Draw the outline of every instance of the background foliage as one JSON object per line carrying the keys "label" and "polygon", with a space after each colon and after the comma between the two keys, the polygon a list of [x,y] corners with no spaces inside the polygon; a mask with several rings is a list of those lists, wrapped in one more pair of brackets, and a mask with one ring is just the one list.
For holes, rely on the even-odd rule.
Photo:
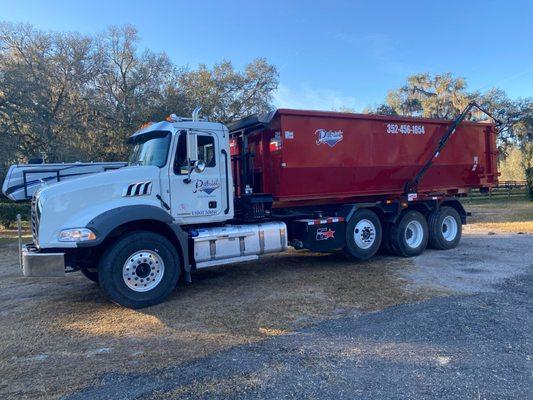
{"label": "background foliage", "polygon": [[132,26],[112,27],[97,36],[91,36],[72,33],[42,32],[28,25],[0,23],[0,168],[4,170],[10,164],[27,161],[30,157],[43,156],[47,162],[122,160],[126,158],[125,138],[145,122],[161,120],[172,113],[188,116],[197,105],[203,106],[202,114],[213,120],[225,122],[256,112],[266,111],[271,108],[272,93],[278,86],[278,71],[264,59],[253,60],[241,71],[236,71],[230,61],[223,61],[210,68],[204,65],[191,69],[174,65],[165,53],[155,53],[149,50],[139,51],[137,30]]}

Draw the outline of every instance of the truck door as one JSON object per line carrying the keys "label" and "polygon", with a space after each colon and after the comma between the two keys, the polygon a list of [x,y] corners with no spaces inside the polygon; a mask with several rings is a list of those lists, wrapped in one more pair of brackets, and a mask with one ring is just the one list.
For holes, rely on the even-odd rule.
{"label": "truck door", "polygon": [[[171,213],[179,222],[186,223],[212,222],[217,219],[216,216],[222,214],[222,190],[220,150],[218,136],[207,131],[197,132],[193,130],[185,131],[178,132],[178,138],[173,159],[173,167],[169,168]],[[205,163],[205,169],[201,172],[194,169],[192,165],[196,160]]]}

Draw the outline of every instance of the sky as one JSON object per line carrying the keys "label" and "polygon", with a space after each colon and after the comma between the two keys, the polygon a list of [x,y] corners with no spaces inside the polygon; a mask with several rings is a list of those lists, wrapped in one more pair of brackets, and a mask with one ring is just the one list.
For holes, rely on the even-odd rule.
{"label": "sky", "polygon": [[424,72],[436,73],[451,72],[466,79],[470,90],[485,91],[493,87],[502,88],[513,98],[533,96],[533,1],[476,1],[416,1],[311,1],[270,0],[256,1],[198,0],[194,1],[54,0],[0,0],[0,21],[27,22],[42,30],[74,31],[96,35],[110,25],[132,24],[137,27],[141,39],[140,47],[167,53],[176,65],[194,67],[201,63],[211,65],[222,60],[231,60],[236,68],[241,68],[256,57],[264,57],[279,68],[280,86],[274,96],[274,106],[305,109],[333,109],[348,108],[358,111],[383,103],[389,90],[402,86],[408,75]]}

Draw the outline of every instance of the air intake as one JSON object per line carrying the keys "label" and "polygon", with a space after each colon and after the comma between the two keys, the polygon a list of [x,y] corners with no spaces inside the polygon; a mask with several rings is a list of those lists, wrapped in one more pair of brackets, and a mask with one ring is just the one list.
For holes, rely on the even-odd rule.
{"label": "air intake", "polygon": [[152,181],[147,181],[143,182],[139,182],[128,185],[124,190],[123,195],[124,197],[133,196],[137,196],[148,195],[151,193],[152,185]]}

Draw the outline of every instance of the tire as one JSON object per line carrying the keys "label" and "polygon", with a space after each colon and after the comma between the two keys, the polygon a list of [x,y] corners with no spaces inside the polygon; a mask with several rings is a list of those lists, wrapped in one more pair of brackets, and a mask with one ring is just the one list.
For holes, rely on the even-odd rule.
{"label": "tire", "polygon": [[101,259],[98,271],[100,286],[110,300],[122,306],[135,309],[147,307],[163,302],[176,287],[180,273],[180,261],[178,253],[172,243],[164,237],[155,233],[146,231],[129,233],[117,241],[106,251]]}
{"label": "tire", "polygon": [[98,275],[98,268],[94,267],[80,267],[80,272],[88,279],[92,281],[97,283],[99,282]]}
{"label": "tire", "polygon": [[426,247],[428,242],[428,225],[426,219],[419,211],[410,210],[403,213],[396,224],[391,225],[389,233],[389,241],[392,252],[397,255],[404,257],[410,257],[418,255],[422,253]]}
{"label": "tire", "polygon": [[351,258],[357,260],[368,260],[379,250],[382,238],[382,231],[380,219],[373,211],[366,209],[362,209],[355,212],[346,226],[346,245],[343,252]]}
{"label": "tire", "polygon": [[454,248],[458,245],[462,235],[462,224],[460,214],[452,207],[444,206],[432,212],[428,217],[429,237],[429,243],[432,248],[443,250],[446,250]]}

